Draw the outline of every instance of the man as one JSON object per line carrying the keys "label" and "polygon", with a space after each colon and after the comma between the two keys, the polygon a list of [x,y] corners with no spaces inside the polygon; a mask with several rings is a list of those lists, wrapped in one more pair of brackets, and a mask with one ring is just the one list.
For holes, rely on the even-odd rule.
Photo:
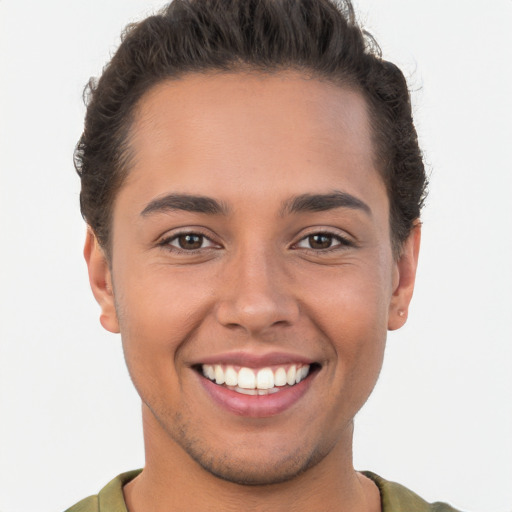
{"label": "man", "polygon": [[85,250],[92,290],[101,308],[101,324],[109,331],[121,333],[129,373],[142,400],[146,463],[143,470],[118,476],[98,494],[72,507],[69,511],[142,511],[267,510],[376,512],[451,511],[447,504],[430,505],[406,489],[368,472],[356,472],[352,463],[353,418],[371,393],[381,367],[387,331],[404,325],[414,285],[420,238],[420,215],[426,180],[403,75],[394,65],[382,60],[374,42],[356,24],[350,3],[337,6],[327,0],[177,0],[160,14],[133,26],[97,84],[92,84],[84,133],[77,148],[76,163],[82,181],[81,208],[89,227]]}

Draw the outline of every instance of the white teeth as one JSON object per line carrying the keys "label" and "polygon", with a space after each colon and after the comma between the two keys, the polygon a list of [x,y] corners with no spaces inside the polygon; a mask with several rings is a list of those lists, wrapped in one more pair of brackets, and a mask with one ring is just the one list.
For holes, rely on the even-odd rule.
{"label": "white teeth", "polygon": [[238,387],[237,386],[234,390],[239,393],[249,395],[254,395],[258,394],[258,390],[252,389],[246,389]]}
{"label": "white teeth", "polygon": [[261,390],[269,389],[274,387],[274,374],[270,368],[264,368],[259,370],[257,374],[257,382],[256,387]]}
{"label": "white teeth", "polygon": [[219,365],[215,365],[214,369],[215,373],[215,380],[218,385],[225,383],[224,372],[221,366]]}
{"label": "white teeth", "polygon": [[256,395],[266,395],[275,393],[280,391],[279,389],[275,387],[267,390],[253,389],[244,389],[239,387],[235,387],[233,390],[239,393],[249,395],[255,396]]}
{"label": "white teeth", "polygon": [[225,382],[227,386],[237,386],[238,382],[238,375],[234,368],[230,366],[229,365],[226,369],[225,374]]}
{"label": "white teeth", "polygon": [[295,365],[291,365],[287,372],[287,384],[290,385],[290,386],[295,384],[296,371],[296,367]]}
{"label": "white teeth", "polygon": [[214,379],[215,381],[215,373],[214,369],[212,365],[203,365],[203,374],[209,379],[213,381]]}
{"label": "white teeth", "polygon": [[219,385],[226,385],[238,392],[253,395],[257,394],[264,395],[279,391],[278,388],[287,385],[292,386],[300,382],[309,374],[310,365],[290,365],[287,370],[283,367],[279,367],[274,370],[272,368],[266,367],[256,371],[250,368],[243,367],[237,372],[233,366],[228,366],[224,367],[219,364],[214,365],[202,365],[202,371],[204,376]]}
{"label": "white teeth", "polygon": [[238,387],[245,389],[256,389],[256,377],[253,370],[243,367],[238,373]]}
{"label": "white teeth", "polygon": [[295,383],[298,383],[306,377],[309,372],[309,366],[304,366],[298,369],[297,370],[295,379]]}
{"label": "white teeth", "polygon": [[277,386],[285,386],[287,383],[287,378],[286,371],[284,368],[280,367],[275,373],[274,378],[274,385]]}

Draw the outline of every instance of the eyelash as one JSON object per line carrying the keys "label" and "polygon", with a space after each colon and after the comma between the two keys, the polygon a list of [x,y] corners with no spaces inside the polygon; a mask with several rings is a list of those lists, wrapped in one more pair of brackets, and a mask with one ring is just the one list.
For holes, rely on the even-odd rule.
{"label": "eyelash", "polygon": [[[338,234],[326,231],[317,231],[309,234],[300,239],[296,244],[294,244],[293,248],[301,248],[310,251],[314,252],[316,254],[321,253],[325,253],[341,249],[355,246],[354,242],[349,239]],[[307,242],[311,243],[311,239],[314,237],[318,237],[323,236],[329,238],[331,245],[325,248],[302,247],[298,246],[303,242]],[[333,242],[339,242],[333,245],[332,246]]]}
{"label": "eyelash", "polygon": [[[219,246],[203,233],[191,231],[186,231],[174,234],[161,240],[158,245],[174,252],[186,254],[192,254],[202,250],[214,248]],[[316,254],[321,253],[325,253],[337,250],[341,248],[351,247],[355,246],[354,242],[340,235],[325,231],[317,231],[309,234],[300,239],[297,243],[293,244],[292,249],[303,249],[312,252]],[[180,237],[196,237],[200,238],[200,243],[201,247],[187,249],[172,244],[173,241],[179,243]],[[329,246],[324,248],[302,247],[299,245],[304,242],[311,244],[312,237],[328,237]],[[208,247],[203,247],[204,241],[209,243]]]}
{"label": "eyelash", "polygon": [[[163,239],[158,243],[158,246],[165,248],[174,252],[186,254],[192,254],[205,249],[209,249],[213,248],[219,245],[214,242],[206,235],[204,233],[192,231],[185,231],[178,233],[174,234]],[[176,241],[179,243],[180,237],[188,237],[197,237],[201,239],[201,246],[206,240],[210,245],[207,247],[201,247],[189,249],[186,249],[182,247],[172,245],[172,242]]]}

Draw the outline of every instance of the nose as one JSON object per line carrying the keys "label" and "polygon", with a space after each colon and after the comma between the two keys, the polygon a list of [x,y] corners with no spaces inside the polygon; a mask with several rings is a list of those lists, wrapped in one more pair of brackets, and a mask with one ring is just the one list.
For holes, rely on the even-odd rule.
{"label": "nose", "polygon": [[253,336],[263,333],[272,327],[281,326],[289,326],[295,323],[299,316],[299,305],[291,290],[291,280],[279,259],[269,251],[248,251],[233,258],[232,262],[226,266],[222,276],[223,280],[221,296],[216,305],[216,320],[225,327],[242,329]]}

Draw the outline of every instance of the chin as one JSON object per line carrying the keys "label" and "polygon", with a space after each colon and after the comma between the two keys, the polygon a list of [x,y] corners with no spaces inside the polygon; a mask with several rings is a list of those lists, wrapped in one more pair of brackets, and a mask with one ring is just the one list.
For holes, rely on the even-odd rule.
{"label": "chin", "polygon": [[329,453],[330,447],[323,443],[319,445],[310,442],[304,437],[297,444],[292,446],[286,443],[286,439],[267,439],[263,437],[241,440],[237,443],[230,440],[213,437],[206,440],[204,433],[192,428],[190,423],[181,421],[181,417],[176,415],[172,424],[172,428],[164,428],[167,435],[203,470],[215,477],[234,484],[250,486],[265,486],[282,483],[292,480],[317,464]]}
{"label": "chin", "polygon": [[274,456],[269,455],[269,459],[263,460],[260,452],[257,461],[250,457],[245,458],[235,457],[231,454],[216,454],[216,456],[205,456],[197,450],[190,450],[189,454],[203,469],[215,477],[234,484],[249,486],[266,486],[280,484],[294,479],[315,465],[324,457],[318,453],[307,456],[299,454],[292,456],[284,457],[280,460]]}

